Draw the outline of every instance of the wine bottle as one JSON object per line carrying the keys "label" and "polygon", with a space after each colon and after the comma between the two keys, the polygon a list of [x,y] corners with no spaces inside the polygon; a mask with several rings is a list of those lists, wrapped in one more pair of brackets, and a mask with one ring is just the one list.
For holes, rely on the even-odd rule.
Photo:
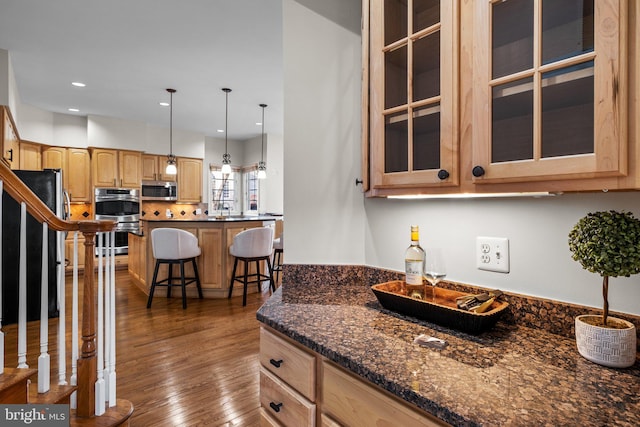
{"label": "wine bottle", "polygon": [[425,256],[425,252],[419,243],[419,229],[417,225],[411,225],[411,244],[405,252],[405,282],[409,285],[423,285],[423,276]]}

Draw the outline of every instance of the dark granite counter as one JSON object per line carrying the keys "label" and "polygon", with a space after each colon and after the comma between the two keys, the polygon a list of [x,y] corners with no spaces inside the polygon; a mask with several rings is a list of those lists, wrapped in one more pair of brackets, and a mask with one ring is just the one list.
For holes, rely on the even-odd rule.
{"label": "dark granite counter", "polygon": [[235,222],[258,221],[274,221],[282,218],[282,216],[261,215],[263,216],[232,216],[216,217],[212,216],[208,217],[188,218],[141,218],[141,221],[156,222]]}
{"label": "dark granite counter", "polygon": [[[612,369],[593,364],[580,356],[572,339],[541,330],[499,321],[493,329],[476,336],[470,335],[384,310],[365,281],[355,278],[338,284],[314,285],[287,282],[257,311],[258,320],[361,377],[452,425],[481,426],[640,426],[640,362],[627,369]],[[412,343],[420,333],[446,340],[447,346],[441,349],[425,348]]]}

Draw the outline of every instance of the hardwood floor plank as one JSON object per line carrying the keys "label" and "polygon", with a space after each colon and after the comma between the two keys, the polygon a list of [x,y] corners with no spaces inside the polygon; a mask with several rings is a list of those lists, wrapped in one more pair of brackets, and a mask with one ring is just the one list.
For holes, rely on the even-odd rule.
{"label": "hardwood floor plank", "polygon": [[[116,365],[118,396],[132,402],[135,407],[130,426],[176,427],[181,426],[256,426],[260,424],[259,411],[259,323],[256,319],[256,311],[270,295],[268,290],[261,294],[248,294],[246,307],[242,307],[242,296],[226,299],[188,299],[186,311],[182,309],[180,293],[176,292],[177,298],[155,297],[151,309],[146,308],[147,297],[130,281],[127,271],[116,271],[116,326],[117,330]],[[39,327],[36,321],[28,324],[28,364],[36,368],[39,352]],[[7,357],[15,353],[16,342],[15,325],[3,326],[6,336]],[[58,351],[51,349],[52,371],[57,372],[54,361]],[[50,324],[51,337],[55,337],[56,319]],[[7,367],[17,362],[8,357]],[[66,287],[70,290],[70,276]],[[66,331],[70,337],[70,326]]]}

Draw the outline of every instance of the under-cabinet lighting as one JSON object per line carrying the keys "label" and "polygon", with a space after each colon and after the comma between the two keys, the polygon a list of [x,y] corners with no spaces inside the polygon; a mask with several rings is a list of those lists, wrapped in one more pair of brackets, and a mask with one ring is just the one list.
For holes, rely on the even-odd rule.
{"label": "under-cabinet lighting", "polygon": [[539,192],[510,192],[508,193],[465,193],[443,194],[433,194],[411,195],[391,195],[386,197],[390,199],[461,199],[484,198],[502,198],[525,197],[531,197],[535,198],[559,195],[563,193]]}

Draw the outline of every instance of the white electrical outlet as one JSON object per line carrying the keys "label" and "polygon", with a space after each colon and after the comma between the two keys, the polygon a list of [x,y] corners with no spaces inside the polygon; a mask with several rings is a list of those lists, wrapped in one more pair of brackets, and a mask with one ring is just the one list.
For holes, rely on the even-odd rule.
{"label": "white electrical outlet", "polygon": [[507,238],[485,237],[477,237],[476,246],[476,256],[477,268],[481,270],[509,273],[510,269],[509,256],[509,241]]}

